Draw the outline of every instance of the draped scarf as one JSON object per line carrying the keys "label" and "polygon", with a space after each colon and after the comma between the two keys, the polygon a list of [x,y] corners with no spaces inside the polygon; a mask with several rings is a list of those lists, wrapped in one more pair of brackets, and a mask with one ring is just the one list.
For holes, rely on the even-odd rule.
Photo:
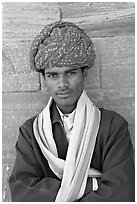
{"label": "draped scarf", "polygon": [[61,178],[61,186],[58,192],[56,197],[55,202],[72,202],[82,197],[84,193],[86,186],[88,176],[95,178],[101,176],[101,172],[97,170],[90,167],[92,157],[99,127],[100,121],[100,111],[90,100],[84,90],[79,99],[77,104],[75,116],[74,123],[73,127],[66,157],[66,160],[58,158],[58,154],[57,149],[55,142],[53,138],[52,127],[50,117],[50,107],[53,101],[52,96],[49,100],[47,105],[44,109],[36,118],[33,124],[33,128],[35,137],[41,149],[43,154],[47,160],[51,169],[60,180]]}

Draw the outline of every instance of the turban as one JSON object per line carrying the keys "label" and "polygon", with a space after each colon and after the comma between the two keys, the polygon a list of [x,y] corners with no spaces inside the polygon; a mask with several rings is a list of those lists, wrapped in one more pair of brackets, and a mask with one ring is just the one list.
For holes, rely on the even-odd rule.
{"label": "turban", "polygon": [[85,32],[76,25],[72,23],[68,22],[64,22],[58,21],[60,22],[55,22],[46,26],[45,27],[36,37],[32,43],[32,47],[31,45],[29,60],[30,59],[30,68],[38,72],[42,71],[44,69],[51,67],[77,67],[75,68],[82,67],[87,67],[89,68],[93,66],[95,55],[93,44],[91,40]]}

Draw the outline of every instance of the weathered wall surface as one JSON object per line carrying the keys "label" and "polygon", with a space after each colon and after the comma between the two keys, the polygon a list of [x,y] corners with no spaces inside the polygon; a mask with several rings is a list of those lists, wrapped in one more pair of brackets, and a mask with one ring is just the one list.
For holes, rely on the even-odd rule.
{"label": "weathered wall surface", "polygon": [[90,70],[86,85],[87,92],[90,97],[99,107],[103,107],[114,110],[123,115],[129,124],[129,129],[131,133],[131,138],[134,146],[134,89],[135,71],[134,67],[135,25],[135,3],[129,2],[106,3],[74,2],[53,2],[37,3],[39,2],[23,3],[5,2],[3,5],[3,55],[2,80],[3,100],[2,104],[3,112],[3,140],[3,201],[5,202],[10,200],[7,180],[12,168],[15,157],[15,151],[14,147],[18,134],[18,127],[26,120],[40,111],[44,106],[48,98],[40,75],[34,72],[29,69],[28,55],[31,43],[36,34],[47,24],[60,19],[60,7],[63,15],[63,20],[70,21],[75,23],[86,31],[93,40],[95,47],[96,55],[97,55],[94,67]]}

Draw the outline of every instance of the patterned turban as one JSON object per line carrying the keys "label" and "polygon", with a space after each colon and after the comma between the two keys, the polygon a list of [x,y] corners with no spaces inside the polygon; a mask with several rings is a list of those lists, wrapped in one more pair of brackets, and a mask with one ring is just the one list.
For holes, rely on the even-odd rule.
{"label": "patterned turban", "polygon": [[30,52],[30,68],[38,72],[39,72],[46,68],[53,67],[63,67],[67,66],[72,67],[87,67],[89,68],[93,66],[95,55],[93,44],[91,40],[85,32],[76,25],[72,23],[68,22],[63,22],[59,21],[48,25],[42,30],[34,40],[31,47]]}

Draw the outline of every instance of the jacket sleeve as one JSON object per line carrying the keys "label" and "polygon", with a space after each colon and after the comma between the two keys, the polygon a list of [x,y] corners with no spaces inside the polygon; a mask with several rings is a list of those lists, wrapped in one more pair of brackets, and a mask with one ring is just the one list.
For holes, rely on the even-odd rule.
{"label": "jacket sleeve", "polygon": [[25,127],[21,126],[18,139],[16,146],[16,158],[14,168],[12,173],[9,179],[9,184],[11,195],[11,201],[14,202],[39,202],[54,201],[60,186],[61,181],[56,178],[50,177],[48,175],[48,168],[47,171],[47,176],[43,176],[40,172],[40,170],[41,166],[37,163],[32,145],[31,137],[29,136],[27,131]]}
{"label": "jacket sleeve", "polygon": [[105,142],[103,149],[102,162],[102,172],[103,174],[98,187],[97,191],[94,191],[90,190],[87,195],[84,195],[80,200],[79,198],[78,202],[129,202],[134,201],[134,192],[134,179],[135,181],[134,174],[134,169],[133,152],[133,148],[131,143],[130,136],[128,129],[128,124],[122,117],[117,120],[115,119],[111,122],[111,126],[109,132],[109,136]]}

